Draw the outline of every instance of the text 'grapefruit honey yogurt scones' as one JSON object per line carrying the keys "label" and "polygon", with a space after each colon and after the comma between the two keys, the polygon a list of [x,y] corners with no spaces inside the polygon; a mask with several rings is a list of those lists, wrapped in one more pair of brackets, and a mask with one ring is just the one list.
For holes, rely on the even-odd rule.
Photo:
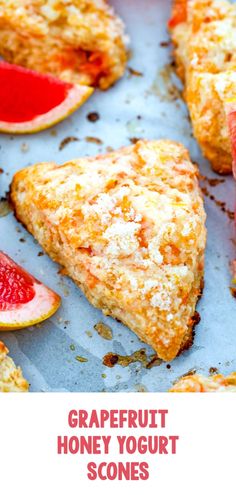
{"label": "text 'grapefruit honey yogurt scones'", "polygon": [[4,344],[0,340],[0,392],[27,392],[29,387],[28,383],[23,377],[21,369],[16,367],[12,359],[7,356],[8,350]]}
{"label": "text 'grapefruit honey yogurt scones'", "polygon": [[232,373],[226,377],[220,374],[215,375],[208,377],[196,374],[192,375],[188,375],[181,378],[170,390],[170,392],[232,392],[236,392],[236,373]]}
{"label": "text 'grapefruit honey yogurt scones'", "polygon": [[24,66],[45,73],[51,73],[70,82],[98,86],[103,89],[107,88],[123,75],[127,57],[125,45],[124,25],[105,0],[0,0],[0,54],[9,62]]}
{"label": "text 'grapefruit honey yogurt scones'", "polygon": [[174,53],[177,66],[177,71],[185,86],[184,95],[189,108],[195,136],[198,140],[204,154],[210,161],[215,171],[221,173],[231,173],[233,161],[236,168],[236,5],[226,0],[174,0],[173,5],[172,17],[169,24],[175,49]]}
{"label": "text 'grapefruit honey yogurt scones'", "polygon": [[11,186],[11,198],[17,217],[35,237],[53,259],[65,267],[65,271],[79,286],[93,305],[121,321],[130,328],[145,342],[151,345],[162,359],[171,360],[192,342],[192,329],[195,322],[195,307],[201,292],[204,265],[205,231],[205,215],[202,198],[198,184],[198,173],[196,167],[191,163],[186,149],[180,144],[164,141],[139,141],[134,145],[103,156],[75,160],[58,167],[55,163],[41,163],[16,173]]}

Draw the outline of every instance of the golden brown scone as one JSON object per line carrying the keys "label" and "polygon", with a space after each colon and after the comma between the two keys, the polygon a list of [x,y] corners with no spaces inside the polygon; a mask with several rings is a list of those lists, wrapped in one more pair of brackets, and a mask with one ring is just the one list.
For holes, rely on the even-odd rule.
{"label": "golden brown scone", "polygon": [[224,376],[220,374],[215,375],[207,377],[200,375],[190,375],[182,377],[169,391],[172,392],[236,392],[236,373],[233,373],[228,376]]}
{"label": "golden brown scone", "polygon": [[227,105],[229,101],[236,101],[236,5],[224,0],[174,0],[172,16],[169,24],[175,48],[174,53],[177,66],[177,72],[183,81],[185,86],[184,95],[189,108],[195,136],[201,146],[203,153],[210,161],[214,170],[219,173],[232,173],[232,146],[229,128],[229,117],[227,113]]}
{"label": "golden brown scone", "polygon": [[4,343],[0,341],[0,392],[27,392],[29,388],[29,384],[23,377],[21,369],[16,367],[12,359],[7,356],[8,352],[9,352]]}
{"label": "golden brown scone", "polygon": [[124,25],[105,0],[0,0],[0,53],[7,61],[46,73],[50,73],[70,82],[98,86],[103,89],[107,88],[123,75],[127,57],[125,45]]}
{"label": "golden brown scone", "polygon": [[103,156],[75,160],[58,167],[55,163],[43,163],[24,169],[15,175],[11,188],[11,197],[17,217],[35,237],[51,257],[65,268],[64,272],[74,280],[94,306],[103,310],[104,314],[113,316],[129,327],[144,341],[151,345],[164,360],[171,360],[184,348],[190,346],[196,304],[200,294],[203,274],[205,239],[205,215],[201,193],[199,189],[197,169],[190,161],[188,153],[181,144],[164,141],[139,141],[134,145]]}

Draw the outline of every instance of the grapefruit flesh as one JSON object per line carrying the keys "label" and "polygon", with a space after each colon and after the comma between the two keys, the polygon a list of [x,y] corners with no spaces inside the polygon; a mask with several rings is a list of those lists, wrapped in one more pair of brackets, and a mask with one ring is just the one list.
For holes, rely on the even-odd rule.
{"label": "grapefruit flesh", "polygon": [[30,326],[43,321],[53,315],[60,306],[60,297],[53,291],[40,282],[18,265],[4,253],[0,250],[0,330],[14,330]]}
{"label": "grapefruit flesh", "polygon": [[92,93],[94,88],[86,86],[71,84],[49,75],[42,74],[19,66],[2,61],[0,61],[0,131],[10,133],[33,133],[47,128],[64,119],[83,104]]}
{"label": "grapefruit flesh", "polygon": [[233,171],[235,179],[236,179],[236,99],[231,99],[233,100],[228,100],[226,103],[226,112],[228,120],[228,124],[230,135],[232,148],[233,166]]}

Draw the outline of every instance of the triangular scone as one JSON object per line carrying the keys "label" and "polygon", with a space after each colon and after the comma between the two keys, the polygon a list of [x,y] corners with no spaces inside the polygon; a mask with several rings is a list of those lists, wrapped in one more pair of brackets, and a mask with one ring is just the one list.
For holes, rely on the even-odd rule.
{"label": "triangular scone", "polygon": [[6,0],[0,0],[0,53],[7,61],[46,73],[51,73],[70,82],[98,86],[103,89],[107,88],[123,75],[125,68],[127,57],[125,45],[126,41],[123,23],[108,4],[106,0]]}
{"label": "triangular scone", "polygon": [[105,312],[120,320],[129,327],[144,341],[151,345],[164,360],[170,360],[190,344],[194,322],[195,307],[201,291],[206,233],[205,228],[205,215],[202,198],[199,188],[196,167],[190,162],[188,153],[182,145],[163,140],[159,141],[139,141],[134,145],[103,156],[75,160],[58,167],[55,163],[41,163],[18,172],[14,177],[11,188],[11,196],[17,217],[35,237],[51,257],[65,267],[65,271],[82,289],[91,303]]}
{"label": "triangular scone", "polygon": [[172,17],[169,24],[175,48],[174,54],[177,65],[177,71],[185,85],[184,95],[189,108],[195,136],[198,140],[204,154],[210,161],[215,171],[222,173],[231,173],[233,158],[232,148],[236,147],[235,136],[233,128],[236,124],[236,5],[226,0],[173,0],[173,6]]}
{"label": "triangular scone", "polygon": [[236,373],[231,373],[230,375],[226,376],[219,374],[207,377],[197,374],[184,376],[177,382],[174,385],[169,391],[172,392],[201,392],[205,393],[210,392],[236,392]]}
{"label": "triangular scone", "polygon": [[4,343],[0,341],[0,392],[27,392],[29,387],[28,383],[23,377],[21,369],[16,367],[12,359],[7,356],[8,352],[9,352]]}

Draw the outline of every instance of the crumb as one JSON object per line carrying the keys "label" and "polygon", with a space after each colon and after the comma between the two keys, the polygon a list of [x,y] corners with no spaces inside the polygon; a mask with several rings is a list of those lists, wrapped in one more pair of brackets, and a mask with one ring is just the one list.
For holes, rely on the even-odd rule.
{"label": "crumb", "polygon": [[100,116],[98,112],[91,112],[87,114],[87,118],[89,121],[94,123],[100,119]]}
{"label": "crumb", "polygon": [[215,187],[220,184],[225,182],[225,179],[221,178],[210,178],[206,176],[200,175],[200,179],[207,182],[211,187]]}
{"label": "crumb", "polygon": [[118,355],[111,353],[107,353],[103,358],[103,364],[106,366],[111,368],[112,367],[116,364],[117,364],[119,359]]}
{"label": "crumb", "polygon": [[212,375],[217,374],[218,373],[218,369],[215,367],[210,367],[209,370],[209,374]]}
{"label": "crumb", "polygon": [[150,369],[156,366],[160,366],[161,365],[163,361],[159,358],[158,357],[157,355],[154,355],[146,365],[145,367],[148,369]]}
{"label": "crumb", "polygon": [[87,362],[88,362],[88,359],[84,357],[78,355],[78,356],[75,357],[76,360],[82,363]]}
{"label": "crumb", "polygon": [[143,75],[143,73],[130,67],[128,67],[129,74],[132,76],[142,77]]}
{"label": "crumb", "polygon": [[64,149],[65,146],[72,142],[79,141],[79,138],[73,136],[69,136],[69,137],[64,138],[61,142],[59,146],[59,149],[60,151]]}
{"label": "crumb", "polygon": [[191,369],[182,375],[181,376],[178,380],[186,376],[191,376],[196,374],[197,370],[193,368]]}
{"label": "crumb", "polygon": [[147,356],[146,349],[141,349],[132,353],[134,354],[124,356],[116,354],[111,352],[106,354],[103,359],[103,364],[108,367],[113,367],[117,364],[123,367],[127,367],[132,363],[138,362],[141,363],[143,368],[150,369],[154,366],[159,366],[163,361],[156,355]]}
{"label": "crumb", "polygon": [[206,187],[201,187],[203,194],[216,204],[221,210],[222,212],[226,213],[226,214],[230,220],[234,220],[234,212],[227,209],[226,207],[226,203],[222,201],[218,200],[210,193]]}
{"label": "crumb", "polygon": [[169,47],[171,43],[171,41],[169,40],[165,41],[161,41],[159,45],[164,48]]}
{"label": "crumb", "polygon": [[86,142],[97,144],[103,144],[103,141],[100,139],[95,137],[89,136],[88,136],[85,138]]}
{"label": "crumb", "polygon": [[112,329],[108,326],[106,325],[102,322],[98,322],[98,323],[94,325],[94,328],[100,336],[106,340],[112,340],[113,336]]}
{"label": "crumb", "polygon": [[41,251],[39,251],[37,255],[39,257],[43,256],[45,254]]}

